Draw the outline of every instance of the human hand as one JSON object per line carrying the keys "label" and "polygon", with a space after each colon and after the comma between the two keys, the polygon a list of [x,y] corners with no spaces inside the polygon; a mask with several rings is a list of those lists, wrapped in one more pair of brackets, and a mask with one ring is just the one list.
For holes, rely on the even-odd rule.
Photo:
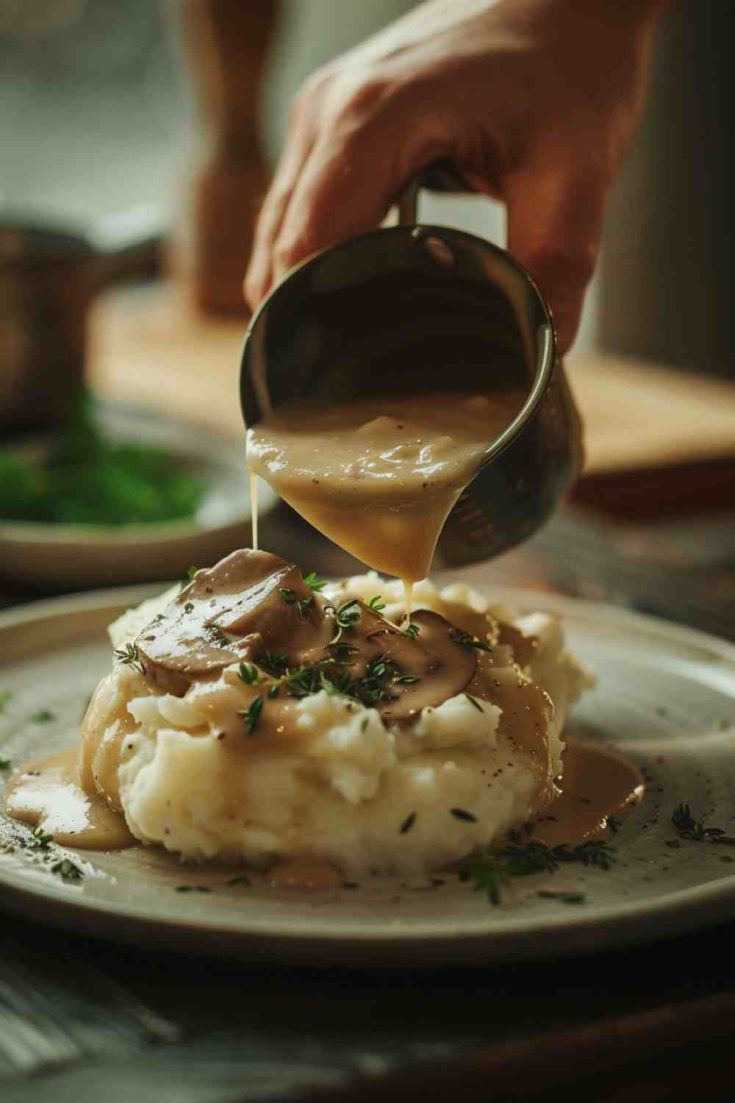
{"label": "human hand", "polygon": [[437,158],[450,159],[471,187],[506,202],[508,218],[508,248],[529,271],[551,304],[562,353],[570,346],[577,329],[586,287],[593,270],[601,233],[605,198],[641,111],[655,23],[661,0],[430,0],[361,45],[325,66],[309,79],[294,102],[284,152],[261,211],[244,292],[253,309],[290,268],[313,253],[378,225],[408,178]]}

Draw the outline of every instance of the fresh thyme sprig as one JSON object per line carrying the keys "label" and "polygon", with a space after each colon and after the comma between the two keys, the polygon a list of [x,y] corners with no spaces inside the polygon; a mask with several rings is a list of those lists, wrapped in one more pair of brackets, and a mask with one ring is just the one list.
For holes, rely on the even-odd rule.
{"label": "fresh thyme sprig", "polygon": [[368,603],[368,607],[372,610],[379,613],[386,608],[386,604],[381,601],[382,595],[375,595]]}
{"label": "fresh thyme sprig", "polygon": [[144,668],[139,656],[139,652],[137,646],[133,643],[128,642],[121,648],[115,649],[114,654],[121,664],[130,666],[141,674],[145,673]]}
{"label": "fresh thyme sprig", "polygon": [[298,617],[302,619],[305,617],[307,611],[312,604],[314,599],[312,594],[302,598],[299,598],[295,591],[289,588],[279,588],[278,592],[282,600],[288,605],[293,607]]}
{"label": "fresh thyme sprig", "polygon": [[679,837],[694,841],[708,841],[719,844],[733,846],[735,845],[735,837],[726,834],[725,829],[705,826],[702,821],[695,820],[688,803],[680,803],[675,809],[671,817],[671,821]]}
{"label": "fresh thyme sprig", "polygon": [[339,606],[325,605],[323,611],[325,615],[333,617],[336,625],[336,632],[328,646],[332,646],[340,641],[344,631],[354,626],[360,619],[361,611],[358,599],[350,599]]}
{"label": "fresh thyme sprig", "polygon": [[512,842],[504,847],[490,850],[467,860],[460,866],[460,878],[474,881],[476,891],[483,891],[493,905],[499,904],[502,896],[502,887],[512,878],[541,873],[554,873],[562,864],[577,863],[587,867],[595,867],[605,871],[609,870],[614,862],[614,853],[604,842],[590,841],[573,847],[563,844],[549,848],[538,842],[523,844]]}
{"label": "fresh thyme sprig", "polygon": [[410,623],[402,629],[402,634],[409,638],[414,640],[418,637],[420,630],[420,626],[414,623]]}

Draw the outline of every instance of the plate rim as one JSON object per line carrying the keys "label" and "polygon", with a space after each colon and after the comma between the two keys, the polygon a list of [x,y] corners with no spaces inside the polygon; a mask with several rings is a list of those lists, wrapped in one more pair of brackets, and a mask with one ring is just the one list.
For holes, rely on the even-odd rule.
{"label": "plate rim", "polygon": [[[328,965],[337,963],[382,966],[407,954],[411,963],[431,965],[468,960],[531,960],[649,941],[725,921],[735,914],[735,874],[658,896],[648,901],[605,905],[602,914],[594,910],[543,917],[519,917],[495,927],[480,920],[453,933],[449,918],[446,927],[421,932],[407,922],[381,931],[343,929],[321,933],[315,926],[297,931],[269,928],[267,919],[235,927],[200,917],[152,917],[140,909],[118,902],[79,898],[57,883],[14,884],[12,869],[0,869],[0,907],[75,930],[82,926],[106,937],[168,945],[179,950],[235,956]],[[507,606],[555,611],[590,622],[601,617],[619,627],[626,626],[687,644],[724,662],[735,682],[735,645],[725,639],[652,615],[555,593],[482,585],[484,593]],[[162,583],[110,587],[43,599],[0,612],[0,632],[68,613],[89,613],[109,607],[124,609],[163,591]]]}

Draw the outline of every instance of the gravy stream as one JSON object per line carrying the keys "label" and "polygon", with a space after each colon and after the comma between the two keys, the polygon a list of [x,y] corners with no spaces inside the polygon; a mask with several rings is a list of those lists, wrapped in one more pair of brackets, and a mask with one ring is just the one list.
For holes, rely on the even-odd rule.
{"label": "gravy stream", "polygon": [[413,583],[427,576],[437,541],[448,514],[476,472],[484,452],[519,412],[526,395],[520,390],[494,395],[429,394],[352,400],[337,404],[306,400],[288,404],[247,431],[248,468],[263,477],[277,493],[326,536],[371,567]]}
{"label": "gravy stream", "polygon": [[6,811],[12,817],[31,826],[39,827],[59,845],[90,850],[113,850],[135,845],[136,841],[129,831],[122,814],[112,810],[100,796],[87,793],[80,785],[77,766],[78,748],[74,748],[34,761],[11,775],[5,790]]}

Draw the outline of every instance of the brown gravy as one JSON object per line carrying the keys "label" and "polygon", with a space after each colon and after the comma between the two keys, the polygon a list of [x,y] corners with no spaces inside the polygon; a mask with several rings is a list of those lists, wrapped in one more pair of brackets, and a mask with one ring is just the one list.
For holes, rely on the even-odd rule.
{"label": "brown gravy", "polygon": [[478,467],[484,451],[510,423],[523,404],[524,394],[515,390],[498,396],[434,394],[352,400],[334,405],[302,400],[285,406],[248,431],[247,444],[249,470],[263,477],[283,499],[328,537],[372,568],[412,582],[427,576],[436,544],[447,516]]}
{"label": "brown gravy", "polygon": [[563,844],[578,845],[587,841],[608,838],[611,833],[610,821],[618,820],[640,803],[644,794],[644,778],[636,766],[608,750],[593,744],[570,740],[566,745],[563,758],[564,765],[561,783],[562,793],[539,816],[531,831],[531,838],[550,847]]}
{"label": "brown gravy", "polygon": [[31,826],[38,827],[57,844],[80,849],[99,850],[121,849],[136,844],[121,813],[113,811],[101,797],[90,795],[80,785],[77,764],[78,751],[76,747],[28,764],[11,775],[5,790],[5,802],[7,813],[14,818]]}

